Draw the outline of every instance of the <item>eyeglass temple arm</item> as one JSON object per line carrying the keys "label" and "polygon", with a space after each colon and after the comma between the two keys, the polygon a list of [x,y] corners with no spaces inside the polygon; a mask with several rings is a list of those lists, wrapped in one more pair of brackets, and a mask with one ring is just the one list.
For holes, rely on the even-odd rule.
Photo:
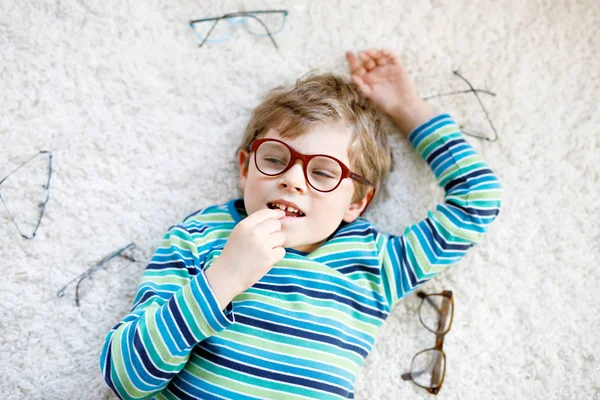
{"label": "eyeglass temple arm", "polygon": [[[201,48],[206,42],[219,21],[224,18],[222,17],[221,17],[217,19],[216,18],[211,28],[202,41],[198,46],[198,48]],[[194,25],[194,21],[192,21],[191,20],[190,25],[195,32],[196,32],[193,23]],[[197,33],[196,34],[198,37]]]}
{"label": "eyeglass temple arm", "polygon": [[245,16],[251,17],[257,20],[265,29],[269,37],[276,48],[278,50],[279,50],[278,46],[273,37],[270,31],[267,27],[259,18],[254,15],[250,14],[248,14]]}

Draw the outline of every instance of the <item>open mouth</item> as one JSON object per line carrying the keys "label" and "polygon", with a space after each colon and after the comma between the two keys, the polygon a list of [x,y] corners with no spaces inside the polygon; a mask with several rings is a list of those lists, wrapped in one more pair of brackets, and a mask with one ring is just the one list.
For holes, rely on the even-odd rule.
{"label": "open mouth", "polygon": [[286,205],[278,203],[267,203],[268,208],[272,209],[276,209],[278,208],[285,211],[286,216],[291,217],[304,217],[305,215],[302,211]]}

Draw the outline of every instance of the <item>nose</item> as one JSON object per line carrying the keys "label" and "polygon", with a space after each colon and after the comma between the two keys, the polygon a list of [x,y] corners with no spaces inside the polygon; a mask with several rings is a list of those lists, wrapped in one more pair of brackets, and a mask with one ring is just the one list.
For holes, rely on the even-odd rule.
{"label": "nose", "polygon": [[302,161],[300,160],[296,160],[295,164],[283,174],[279,177],[278,184],[279,188],[289,188],[294,191],[297,191],[301,193],[305,193],[307,189],[307,185],[306,178],[304,173]]}

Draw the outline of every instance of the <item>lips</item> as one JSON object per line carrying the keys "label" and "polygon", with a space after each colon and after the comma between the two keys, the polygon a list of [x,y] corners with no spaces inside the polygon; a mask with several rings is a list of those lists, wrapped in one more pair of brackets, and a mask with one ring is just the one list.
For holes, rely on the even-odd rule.
{"label": "lips", "polygon": [[267,207],[271,209],[281,209],[286,212],[286,216],[297,217],[303,217],[306,215],[295,203],[283,200],[284,199],[278,199],[280,200],[275,200],[267,203]]}

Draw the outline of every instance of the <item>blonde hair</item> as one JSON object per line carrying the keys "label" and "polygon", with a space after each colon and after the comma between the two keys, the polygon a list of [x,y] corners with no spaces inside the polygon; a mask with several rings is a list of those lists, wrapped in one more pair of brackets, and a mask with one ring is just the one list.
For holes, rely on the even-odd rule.
{"label": "blonde hair", "polygon": [[[351,126],[353,135],[349,149],[350,169],[370,181],[375,187],[375,197],[371,203],[379,202],[382,196],[387,197],[386,181],[393,164],[392,154],[388,142],[388,133],[382,126],[384,116],[383,112],[364,96],[358,87],[347,78],[327,73],[319,75],[312,74],[305,78],[299,78],[293,86],[280,86],[269,91],[262,101],[253,111],[241,145],[237,150],[236,155],[243,149],[248,150],[253,141],[266,135],[270,128],[278,129],[280,137],[287,138],[298,137],[322,123],[343,123]],[[366,196],[370,187],[353,180],[355,189],[352,203],[357,202]]]}

